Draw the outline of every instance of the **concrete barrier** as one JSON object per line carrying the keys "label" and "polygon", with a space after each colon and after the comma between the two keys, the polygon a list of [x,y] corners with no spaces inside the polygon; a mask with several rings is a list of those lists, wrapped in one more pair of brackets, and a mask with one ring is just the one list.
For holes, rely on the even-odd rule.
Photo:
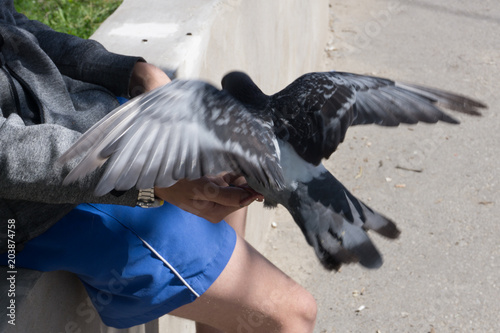
{"label": "concrete barrier", "polygon": [[[327,41],[328,21],[328,0],[307,1],[297,0],[175,0],[165,1],[143,0],[125,0],[115,13],[106,20],[92,37],[102,43],[111,51],[124,54],[139,55],[176,77],[204,79],[218,86],[223,75],[232,70],[242,70],[250,74],[265,93],[274,93],[303,73],[322,69],[324,47]],[[147,324],[124,330],[116,330],[104,326],[90,305],[83,287],[75,276],[62,272],[40,273],[20,270],[16,280],[21,291],[16,296],[18,301],[16,326],[9,325],[3,319],[0,323],[0,332],[108,332],[148,333],[167,332],[194,332],[193,323],[166,316]],[[271,213],[255,203],[250,209],[247,225],[247,240],[258,249],[262,248],[265,235],[270,226]],[[3,294],[6,289],[2,280],[2,309],[7,298]]]}

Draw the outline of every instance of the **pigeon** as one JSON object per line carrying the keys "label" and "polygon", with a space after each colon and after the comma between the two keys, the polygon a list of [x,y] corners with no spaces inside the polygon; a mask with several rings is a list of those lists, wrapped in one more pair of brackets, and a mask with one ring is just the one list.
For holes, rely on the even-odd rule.
{"label": "pigeon", "polygon": [[181,179],[196,179],[206,175],[216,175],[222,172],[231,172],[243,175],[251,188],[264,196],[265,207],[276,207],[279,203],[288,210],[325,269],[338,270],[342,264],[358,263],[367,268],[379,268],[383,262],[382,256],[367,234],[369,230],[391,239],[398,238],[400,231],[392,220],[377,212],[351,194],[322,164],[323,159],[328,159],[344,140],[348,127],[357,125],[372,124],[384,126],[397,126],[402,123],[408,124],[445,122],[458,125],[458,120],[444,112],[443,108],[475,116],[481,115],[479,109],[487,107],[483,103],[460,95],[414,84],[402,83],[383,78],[343,72],[330,71],[304,74],[275,95],[266,95],[244,72],[230,72],[223,77],[221,91],[205,81],[176,79],[171,83],[137,97],[111,112],[81,136],[79,140],[60,157],[61,164],[80,156],[79,164],[65,177],[63,184],[67,185],[101,167],[105,169],[94,192],[98,197],[114,190],[125,191],[134,188],[169,187]]}

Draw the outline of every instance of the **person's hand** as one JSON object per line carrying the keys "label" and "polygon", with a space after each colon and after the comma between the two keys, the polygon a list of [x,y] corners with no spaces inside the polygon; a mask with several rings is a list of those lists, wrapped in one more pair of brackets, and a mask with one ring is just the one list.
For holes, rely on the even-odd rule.
{"label": "person's hand", "polygon": [[133,70],[129,85],[129,93],[131,97],[135,97],[142,93],[147,92],[166,84],[171,82],[170,78],[159,68],[151,64],[143,62],[137,62],[134,67]]}
{"label": "person's hand", "polygon": [[202,217],[213,223],[219,222],[231,213],[250,204],[255,200],[262,201],[263,196],[252,190],[246,183],[243,177],[235,176],[231,174],[225,174],[217,177],[205,177],[195,180],[190,181],[186,180],[180,180],[175,184],[167,188],[155,188],[155,195],[161,199],[195,215]]}

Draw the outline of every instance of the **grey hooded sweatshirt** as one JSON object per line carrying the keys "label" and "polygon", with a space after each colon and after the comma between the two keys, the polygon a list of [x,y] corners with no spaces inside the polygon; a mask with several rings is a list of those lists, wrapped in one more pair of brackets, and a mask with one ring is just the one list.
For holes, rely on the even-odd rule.
{"label": "grey hooded sweatshirt", "polygon": [[136,190],[99,197],[93,196],[93,190],[101,171],[95,172],[88,177],[70,186],[61,186],[64,177],[74,165],[74,160],[63,166],[56,163],[57,158],[76,141],[82,133],[118,105],[116,96],[127,96],[130,77],[135,63],[144,59],[110,53],[98,42],[57,32],[39,22],[30,20],[15,11],[12,0],[0,0],[0,253],[7,251],[8,222],[15,221],[15,239],[18,251],[26,241],[40,235],[77,205],[86,202],[135,206],[138,194]]}

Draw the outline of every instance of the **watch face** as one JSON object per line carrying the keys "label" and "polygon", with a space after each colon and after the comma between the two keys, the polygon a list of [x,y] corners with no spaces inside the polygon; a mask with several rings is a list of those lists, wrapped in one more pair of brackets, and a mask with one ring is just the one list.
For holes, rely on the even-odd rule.
{"label": "watch face", "polygon": [[148,203],[142,201],[138,201],[137,203],[137,207],[138,206],[142,208],[149,208]]}

